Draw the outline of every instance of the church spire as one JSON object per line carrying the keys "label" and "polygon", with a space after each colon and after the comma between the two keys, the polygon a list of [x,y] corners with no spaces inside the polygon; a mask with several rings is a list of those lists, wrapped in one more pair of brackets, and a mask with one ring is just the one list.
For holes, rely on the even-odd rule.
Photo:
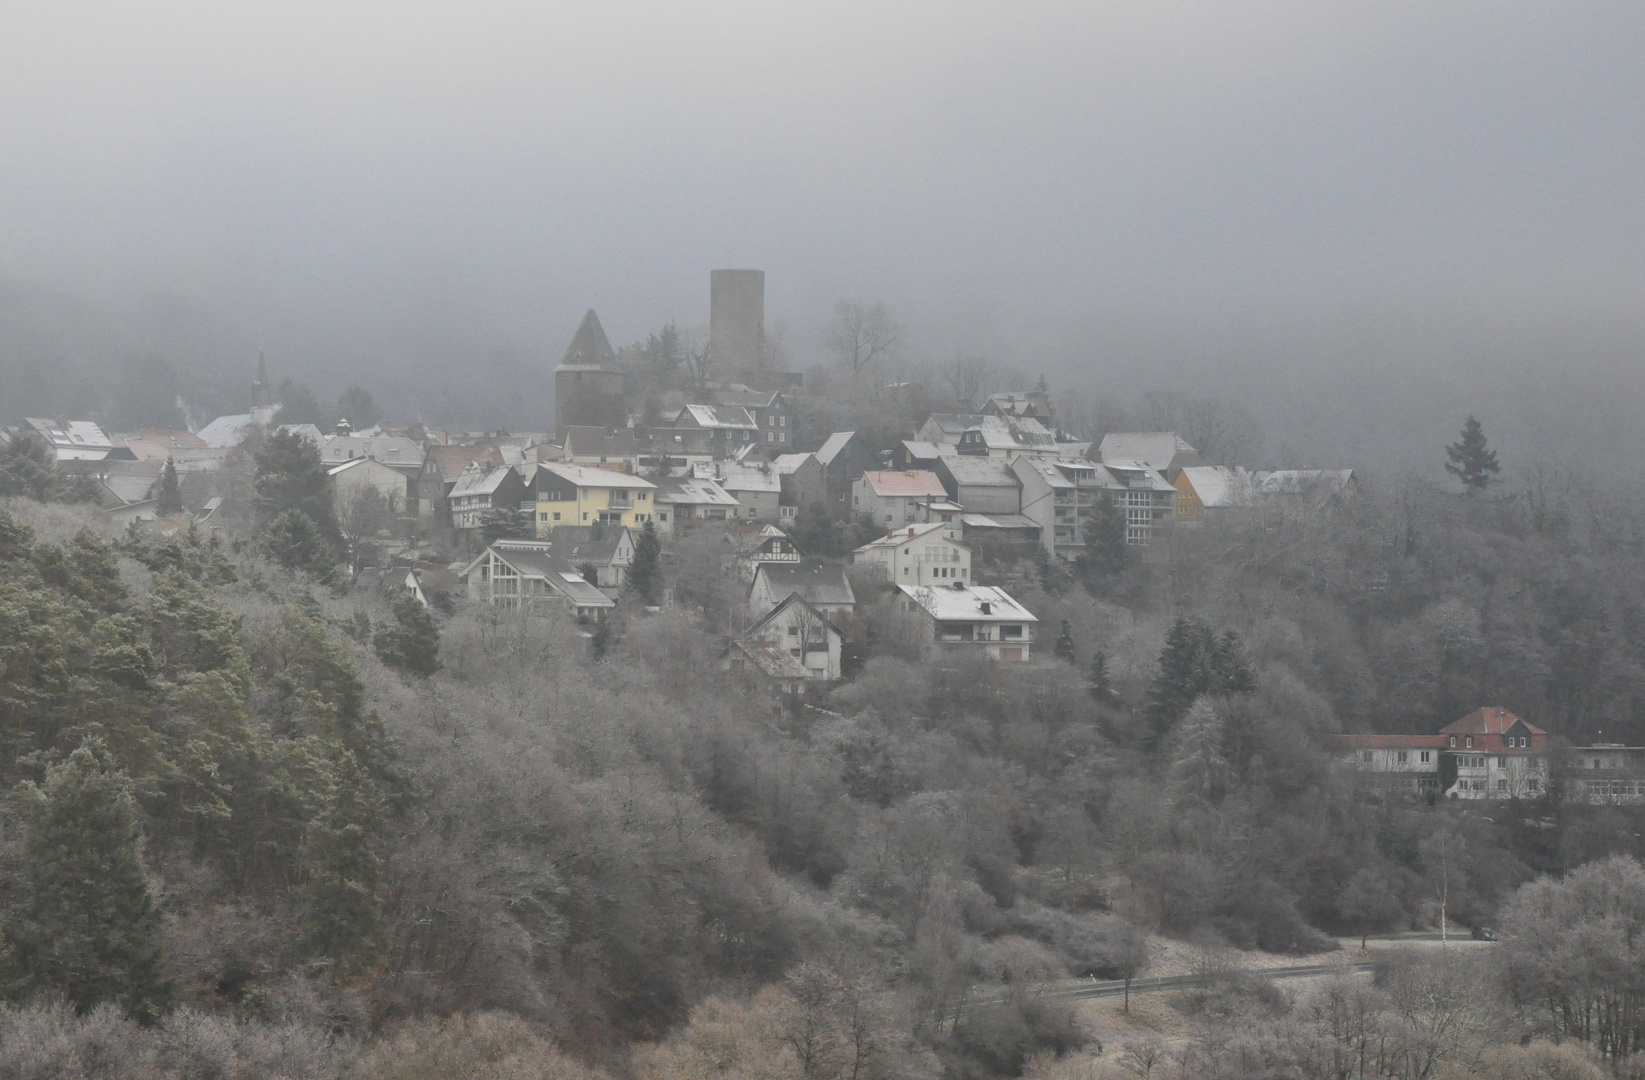
{"label": "church spire", "polygon": [[253,387],[253,408],[265,408],[274,404],[273,400],[272,389],[269,384],[266,362],[262,346],[259,344],[259,353],[256,380]]}

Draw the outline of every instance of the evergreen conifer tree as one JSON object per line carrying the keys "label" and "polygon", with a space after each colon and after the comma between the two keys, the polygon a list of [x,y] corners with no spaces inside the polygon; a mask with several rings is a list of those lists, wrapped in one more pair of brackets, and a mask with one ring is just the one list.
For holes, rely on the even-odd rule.
{"label": "evergreen conifer tree", "polygon": [[1220,694],[1246,693],[1256,690],[1256,677],[1252,669],[1241,638],[1236,632],[1229,630],[1217,639],[1212,659],[1212,668],[1214,679],[1213,691]]}
{"label": "evergreen conifer tree", "polygon": [[1116,576],[1125,569],[1130,553],[1126,540],[1126,512],[1105,490],[1099,496],[1095,507],[1086,522],[1086,548],[1077,560],[1081,573],[1088,580]]}
{"label": "evergreen conifer tree", "polygon": [[378,656],[387,664],[414,675],[426,677],[439,670],[439,630],[430,611],[411,592],[405,592],[395,599],[393,606],[394,624],[385,624],[376,631],[374,646]]}
{"label": "evergreen conifer tree", "polygon": [[1075,662],[1076,650],[1071,631],[1071,626],[1068,620],[1062,619],[1060,626],[1060,631],[1054,647],[1055,653],[1058,659],[1071,664]]}
{"label": "evergreen conifer tree", "polygon": [[309,571],[324,579],[332,572],[336,564],[336,548],[307,515],[300,510],[292,509],[286,511],[272,521],[264,532],[261,543],[264,549],[275,562],[289,569]]}
{"label": "evergreen conifer tree", "polygon": [[1449,461],[1445,465],[1446,471],[1459,478],[1469,492],[1484,490],[1494,474],[1500,471],[1496,453],[1488,448],[1482,425],[1474,416],[1470,415],[1465,422],[1459,442],[1449,445],[1446,450]]}
{"label": "evergreen conifer tree", "polygon": [[1149,713],[1160,732],[1185,714],[1195,699],[1213,688],[1215,680],[1212,664],[1215,651],[1216,638],[1210,627],[1201,621],[1184,616],[1178,616],[1168,632],[1158,663],[1158,671],[1149,692],[1150,700]]}
{"label": "evergreen conifer tree", "polygon": [[340,537],[327,474],[318,449],[310,439],[293,432],[277,432],[269,437],[255,455],[257,473],[254,485],[254,506],[260,521],[266,525],[295,510],[302,513],[324,538],[334,544]]}
{"label": "evergreen conifer tree", "polygon": [[179,513],[183,510],[181,491],[174,459],[168,456],[161,470],[156,498],[156,512],[161,518]]}
{"label": "evergreen conifer tree", "polygon": [[5,922],[9,995],[59,994],[81,1013],[103,1002],[116,1002],[139,1021],[157,1019],[167,991],[160,967],[160,917],[141,864],[137,816],[123,776],[115,772],[101,743],[88,739],[64,761],[49,768],[43,786],[26,785],[20,790],[23,819],[22,873],[27,885],[26,896]]}
{"label": "evergreen conifer tree", "polygon": [[649,521],[642,524],[628,572],[628,587],[646,605],[656,605],[660,584],[660,566],[661,544],[653,523]]}
{"label": "evergreen conifer tree", "polygon": [[1099,651],[1094,654],[1087,668],[1086,685],[1091,696],[1099,701],[1106,700],[1112,695],[1112,690],[1107,658],[1105,652]]}

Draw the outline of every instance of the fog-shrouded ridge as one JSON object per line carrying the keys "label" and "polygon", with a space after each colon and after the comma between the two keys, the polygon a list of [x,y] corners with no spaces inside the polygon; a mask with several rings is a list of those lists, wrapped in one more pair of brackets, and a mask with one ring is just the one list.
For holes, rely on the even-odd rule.
{"label": "fog-shrouded ridge", "polygon": [[1645,365],[1640,364],[1642,73],[1645,19],[1636,9],[1532,5],[1115,5],[621,4],[569,7],[290,4],[258,12],[175,3],[18,6],[0,15],[0,413],[90,410],[123,357],[159,351],[202,398],[240,393],[261,344],[274,371],[332,395],[361,380],[390,408],[445,424],[544,425],[550,368],[587,307],[597,308],[617,344],[706,320],[708,268],[755,265],[768,271],[767,315],[801,369],[822,361],[825,325],[839,296],[884,300],[906,327],[909,365],[976,353],[1093,397],[1171,388],[1243,399],[1268,429],[1268,452],[1330,463],[1417,459],[1474,411],[1513,456],[1620,452],[1635,460]]}

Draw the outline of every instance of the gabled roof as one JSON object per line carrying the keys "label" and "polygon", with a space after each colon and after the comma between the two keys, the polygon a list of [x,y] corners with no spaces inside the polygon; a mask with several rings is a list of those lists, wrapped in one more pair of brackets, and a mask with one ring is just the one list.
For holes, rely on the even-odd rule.
{"label": "gabled roof", "polygon": [[656,485],[631,473],[622,473],[611,470],[566,463],[546,463],[539,464],[539,473],[548,472],[580,487],[633,489],[638,490],[653,490]]}
{"label": "gabled roof", "polygon": [[616,364],[616,355],[594,310],[588,309],[557,370],[601,370]]}
{"label": "gabled roof", "polygon": [[[755,430],[757,426],[752,415],[742,406],[689,404],[685,406],[684,413],[689,415],[699,427],[709,429]],[[686,418],[682,414],[681,421]]]}
{"label": "gabled roof", "polygon": [[184,449],[204,449],[208,445],[197,436],[186,431],[147,428],[136,430],[127,436],[123,442],[137,460],[165,459]]}
{"label": "gabled roof", "polygon": [[777,456],[773,462],[773,466],[780,475],[790,475],[803,466],[807,459],[815,458],[812,453],[790,453]]}
{"label": "gabled roof", "polygon": [[512,568],[520,577],[545,581],[545,585],[583,607],[615,608],[615,602],[579,575],[571,561],[553,555],[549,544],[535,541],[501,540],[494,543],[463,568],[461,574],[465,577],[492,553]]}
{"label": "gabled roof", "polygon": [[279,434],[294,435],[305,438],[314,443],[317,447],[324,443],[326,437],[315,424],[308,423],[279,424],[272,429],[272,434]]}
{"label": "gabled roof", "polygon": [[945,456],[955,456],[958,452],[957,448],[951,443],[934,442],[918,440],[903,440],[902,445],[910,458],[918,460],[933,459]]}
{"label": "gabled roof", "polygon": [[722,461],[710,466],[698,465],[699,470],[717,468],[717,476],[713,477],[725,490],[733,492],[741,491],[781,493],[781,474],[773,467],[730,461]]}
{"label": "gabled roof", "polygon": [[789,654],[787,650],[759,639],[740,638],[731,642],[730,648],[740,651],[768,677],[781,680],[797,680],[810,678],[810,674],[800,660]]}
{"label": "gabled roof", "polygon": [[[951,587],[898,585],[899,591],[911,598],[929,615],[937,621],[994,622],[1039,622],[1037,618],[999,587],[967,585]],[[991,610],[985,614],[982,607],[986,602]]]}
{"label": "gabled roof", "polygon": [[935,422],[944,433],[953,435],[957,437],[965,431],[979,426],[985,418],[983,414],[961,414],[931,413],[927,422]]}
{"label": "gabled roof", "polygon": [[767,408],[772,407],[780,397],[780,393],[754,390],[743,387],[732,387],[712,393],[713,404],[720,405]]}
{"label": "gabled roof", "polygon": [[[946,534],[952,531],[952,525],[944,522],[931,522],[900,527],[854,550],[861,552],[884,548],[894,548],[936,532]],[[963,544],[948,535],[939,537],[959,547],[964,548]]]}
{"label": "gabled roof", "polygon": [[1014,472],[1021,476],[1021,471],[1027,471],[1039,477],[1045,484],[1054,489],[1074,489],[1078,485],[1060,470],[1054,462],[1028,455],[1017,457],[1011,464]]}
{"label": "gabled roof", "polygon": [[560,525],[551,527],[542,540],[548,544],[553,555],[566,558],[574,563],[588,562],[612,564],[629,530],[624,526],[605,525],[601,526]]}
{"label": "gabled roof", "polygon": [[330,464],[363,457],[373,457],[384,464],[397,467],[420,466],[426,456],[421,446],[410,439],[394,437],[365,437],[350,435],[333,435],[319,446],[322,462]]}
{"label": "gabled roof", "polygon": [[443,483],[455,483],[470,463],[478,463],[485,467],[496,467],[513,463],[508,461],[503,448],[493,445],[476,445],[436,444],[428,449],[428,455],[436,458],[441,470]]}
{"label": "gabled roof", "polygon": [[1190,466],[1182,469],[1179,475],[1186,478],[1194,493],[1205,507],[1212,508],[1229,506],[1248,502],[1254,490],[1250,474],[1224,466]]}
{"label": "gabled roof", "polygon": [[782,612],[792,606],[800,606],[821,622],[829,630],[843,638],[843,633],[826,615],[798,593],[791,593],[748,628],[743,635],[745,639],[750,638],[759,630],[770,623]]}
{"label": "gabled roof", "polygon": [[1028,529],[1037,532],[1041,529],[1040,523],[1022,514],[997,514],[963,513],[960,520],[967,529]]}
{"label": "gabled roof", "polygon": [[832,463],[856,435],[855,431],[842,431],[831,434],[814,454],[818,461],[826,467]]}
{"label": "gabled roof", "polygon": [[656,497],[657,501],[674,505],[740,506],[739,501],[716,482],[708,479],[692,477],[666,481]]}
{"label": "gabled roof", "polygon": [[1159,472],[1143,462],[1126,460],[1105,460],[1098,475],[1099,482],[1105,472],[1111,480],[1110,486],[1114,488],[1165,491],[1175,491],[1174,486]]}
{"label": "gabled roof", "polygon": [[797,563],[761,563],[757,565],[754,578],[756,586],[763,575],[770,595],[782,597],[797,593],[812,604],[835,605],[855,605],[855,596],[843,566],[812,560],[803,560]]}
{"label": "gabled roof", "polygon": [[935,473],[928,471],[866,471],[862,478],[878,497],[927,496],[937,496],[946,497],[946,490]]}
{"label": "gabled roof", "polygon": [[210,447],[232,447],[240,444],[254,425],[254,419],[251,413],[220,416],[194,433]]}
{"label": "gabled roof", "polygon": [[369,457],[360,457],[342,462],[327,469],[328,476],[334,477],[349,471],[358,469],[367,465],[368,463],[402,476],[404,475],[386,464]]}
{"label": "gabled roof", "polygon": [[1312,491],[1340,492],[1352,487],[1356,483],[1353,469],[1337,469],[1333,470],[1280,470],[1257,472],[1253,477],[1255,489],[1262,494],[1296,494]]}
{"label": "gabled roof", "polygon": [[95,449],[111,450],[115,447],[112,440],[94,421],[67,421],[33,418],[24,418],[26,422],[56,449]]}
{"label": "gabled roof", "polygon": [[1521,724],[1534,735],[1545,735],[1546,732],[1499,706],[1479,708],[1440,730],[1443,735],[1482,734],[1501,735],[1517,724]]}
{"label": "gabled roof", "polygon": [[1111,458],[1115,459],[1142,462],[1148,467],[1157,470],[1169,469],[1174,463],[1181,466],[1204,464],[1196,450],[1175,432],[1110,433],[1104,435],[1099,447],[1099,455],[1105,465]]}
{"label": "gabled roof", "polygon": [[791,541],[786,533],[772,524],[751,523],[730,523],[726,531],[726,541],[740,554],[750,554],[759,552],[777,540]]}
{"label": "gabled roof", "polygon": [[970,486],[1018,487],[1020,482],[1005,462],[995,458],[956,456],[941,458],[937,467],[946,470],[958,485]]}
{"label": "gabled roof", "polygon": [[990,449],[1009,450],[1047,450],[1056,449],[1058,445],[1052,433],[1036,420],[1030,417],[1005,416],[982,416],[977,428],[981,431],[985,445]]}
{"label": "gabled roof", "polygon": [[449,497],[453,500],[464,497],[493,495],[514,470],[509,467],[482,468],[478,463],[471,463],[464,471],[451,491]]}

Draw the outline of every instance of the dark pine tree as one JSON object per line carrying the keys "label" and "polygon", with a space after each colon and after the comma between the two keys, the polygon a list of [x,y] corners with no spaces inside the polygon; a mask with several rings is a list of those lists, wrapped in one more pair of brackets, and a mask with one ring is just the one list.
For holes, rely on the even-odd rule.
{"label": "dark pine tree", "polygon": [[168,456],[161,470],[156,498],[156,512],[161,518],[183,512],[183,505],[181,491],[174,459]]}
{"label": "dark pine tree", "polygon": [[1125,511],[1108,492],[1102,492],[1086,523],[1086,549],[1075,562],[1086,583],[1116,576],[1125,569],[1130,553],[1126,540],[1126,520]]}
{"label": "dark pine tree", "polygon": [[334,571],[337,559],[337,548],[303,512],[291,508],[272,521],[264,531],[261,541],[262,547],[275,562],[287,569],[305,571],[325,579]]}
{"label": "dark pine tree", "polygon": [[1098,651],[1093,656],[1087,668],[1086,684],[1088,691],[1093,698],[1100,701],[1108,700],[1112,695],[1111,679],[1108,669],[1108,660],[1104,652]]}
{"label": "dark pine tree", "polygon": [[656,605],[660,583],[660,567],[661,543],[652,522],[648,521],[642,524],[628,572],[627,583],[630,590],[646,605]]}
{"label": "dark pine tree", "polygon": [[101,743],[89,739],[62,762],[49,768],[43,786],[26,785],[20,792],[24,823],[21,868],[27,894],[5,922],[9,996],[59,995],[82,1014],[102,1002],[115,1002],[140,1021],[156,1020],[168,994],[160,966],[160,916],[141,864],[137,814],[123,776],[115,772]]}
{"label": "dark pine tree", "polygon": [[276,397],[281,406],[278,419],[284,424],[320,424],[325,421],[318,400],[312,391],[306,386],[287,378],[280,383]]}
{"label": "dark pine tree", "polygon": [[431,612],[411,592],[405,592],[395,599],[393,606],[394,623],[380,626],[374,637],[375,650],[384,663],[413,675],[427,677],[439,670],[439,631]]}
{"label": "dark pine tree", "polygon": [[1210,626],[1199,620],[1179,615],[1168,632],[1158,663],[1158,670],[1149,692],[1149,713],[1160,733],[1182,716],[1199,696],[1213,689],[1215,682],[1213,660],[1216,650],[1216,638]]}
{"label": "dark pine tree", "polygon": [[1447,471],[1461,480],[1469,492],[1484,490],[1488,485],[1492,477],[1500,471],[1496,453],[1487,447],[1487,442],[1481,423],[1471,414],[1465,422],[1459,442],[1449,445],[1446,449],[1448,460],[1445,466]]}
{"label": "dark pine tree", "polygon": [[318,447],[308,438],[292,432],[277,432],[268,438],[255,455],[254,505],[261,523],[267,524],[289,511],[300,511],[331,543],[336,543],[340,537],[326,471]]}
{"label": "dark pine tree", "polygon": [[1061,621],[1059,634],[1054,647],[1054,651],[1059,660],[1072,664],[1076,662],[1076,650],[1071,631],[1071,626],[1069,620],[1063,619]]}
{"label": "dark pine tree", "polygon": [[1221,694],[1247,693],[1256,690],[1256,678],[1240,636],[1230,629],[1217,639],[1212,659],[1212,668],[1214,676],[1214,692]]}

